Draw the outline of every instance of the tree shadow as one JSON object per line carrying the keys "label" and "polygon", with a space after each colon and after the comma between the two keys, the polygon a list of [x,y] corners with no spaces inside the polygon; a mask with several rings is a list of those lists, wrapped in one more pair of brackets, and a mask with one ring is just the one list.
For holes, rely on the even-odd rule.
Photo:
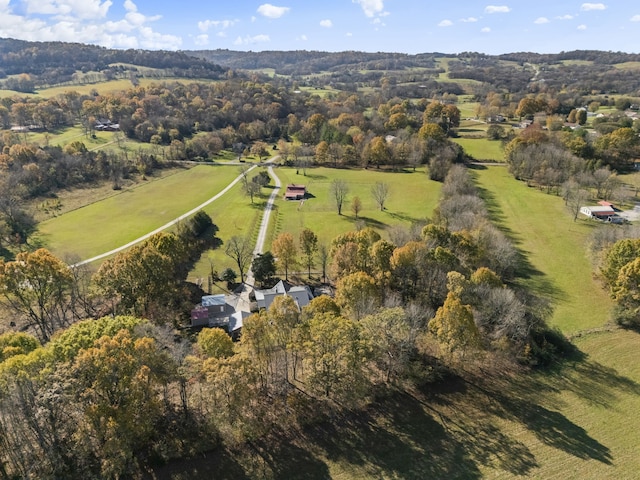
{"label": "tree shadow", "polygon": [[417,400],[407,395],[396,395],[379,402],[367,411],[343,417],[336,421],[315,426],[309,433],[309,438],[315,448],[320,449],[322,455],[339,464],[356,465],[365,470],[367,478],[459,478],[474,479],[482,476],[477,464],[468,454],[467,446],[449,433],[440,422],[434,419]]}
{"label": "tree shadow", "polygon": [[361,216],[356,217],[351,215],[350,219],[356,222],[361,222],[368,227],[383,229],[389,226],[385,223],[380,221],[369,217]]}
{"label": "tree shadow", "polygon": [[171,462],[164,466],[155,468],[141,477],[145,480],[208,480],[213,478],[224,480],[248,480],[256,477],[251,477],[246,473],[244,468],[238,461],[235,453],[223,448],[210,452],[206,452],[199,455],[197,457]]}
{"label": "tree shadow", "polygon": [[556,285],[542,272],[534,267],[528,259],[528,252],[523,250],[521,237],[515,232],[507,226],[506,216],[498,203],[496,195],[492,192],[476,185],[479,195],[484,201],[491,222],[506,236],[516,249],[517,258],[516,262],[515,275],[520,279],[536,279],[532,286],[536,292],[545,298],[558,300],[563,297],[564,292]]}
{"label": "tree shadow", "polygon": [[[609,448],[590,435],[584,428],[574,422],[557,409],[566,407],[558,397],[558,392],[571,392],[586,403],[602,408],[613,408],[620,394],[640,395],[640,384],[629,378],[618,374],[616,370],[585,358],[583,360],[567,362],[550,371],[515,376],[500,374],[487,375],[482,378],[464,379],[467,387],[461,390],[462,394],[490,419],[496,417],[519,423],[545,444],[580,459],[597,461],[607,465],[613,465],[613,457]],[[449,405],[452,399],[451,394],[439,398],[438,394],[430,400],[433,405]],[[491,430],[478,421],[479,427],[474,424],[474,428],[480,428],[482,432]],[[465,415],[456,415],[456,419],[463,418]]]}

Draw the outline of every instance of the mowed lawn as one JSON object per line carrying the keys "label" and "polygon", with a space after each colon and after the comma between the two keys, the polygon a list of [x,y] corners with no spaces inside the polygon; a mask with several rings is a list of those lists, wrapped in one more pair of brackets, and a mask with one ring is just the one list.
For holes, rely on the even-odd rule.
{"label": "mowed lawn", "polygon": [[493,140],[489,140],[486,138],[471,138],[459,137],[457,138],[452,138],[453,141],[463,147],[466,153],[472,157],[477,162],[488,161],[503,162],[505,157],[502,142]]}
{"label": "mowed lawn", "polygon": [[514,179],[505,166],[492,166],[474,171],[474,175],[492,214],[492,218],[509,236],[525,257],[527,265],[527,277],[521,281],[538,293],[549,300],[553,309],[549,324],[559,327],[565,334],[600,326],[608,322],[613,304],[604,288],[593,277],[593,267],[588,257],[587,245],[591,232],[599,225],[579,218],[575,223],[560,197],[547,194]]}
{"label": "mowed lawn", "polygon": [[209,199],[226,187],[238,174],[238,167],[214,166],[197,166],[156,181],[151,181],[131,189],[124,190],[119,194],[43,222],[39,226],[39,242],[61,258],[70,255],[84,259],[103,253],[127,243],[167,223]]}
{"label": "mowed lawn", "polygon": [[[373,228],[379,232],[384,238],[388,238],[388,229],[395,225],[410,227],[413,222],[421,221],[431,217],[440,195],[441,184],[430,180],[422,168],[416,171],[390,172],[376,170],[316,168],[308,169],[306,177],[301,170],[297,174],[295,168],[276,168],[276,172],[282,183],[282,191],[279,196],[274,214],[275,219],[267,239],[266,251],[270,248],[270,243],[277,234],[284,232],[291,232],[296,239],[303,228],[309,228],[317,234],[320,242],[329,245],[332,239],[338,235],[356,228],[357,223]],[[338,215],[335,201],[330,192],[333,179],[343,180],[348,186],[349,192],[342,210],[342,215]],[[310,197],[303,202],[297,201],[286,201],[282,198],[288,183],[305,184]],[[371,188],[377,182],[388,183],[389,193],[384,212],[380,210],[371,193]],[[356,219],[352,209],[354,197],[359,197],[362,204],[362,210]]]}

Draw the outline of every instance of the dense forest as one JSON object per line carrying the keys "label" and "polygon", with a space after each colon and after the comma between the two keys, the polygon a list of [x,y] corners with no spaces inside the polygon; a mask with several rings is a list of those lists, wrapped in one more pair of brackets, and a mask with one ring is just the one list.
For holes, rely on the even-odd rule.
{"label": "dense forest", "polygon": [[[407,392],[426,392],[463,370],[491,372],[499,367],[517,376],[558,365],[576,350],[561,333],[548,327],[549,302],[525,288],[526,260],[504,231],[496,226],[467,166],[473,160],[455,140],[462,120],[459,95],[477,102],[476,120],[489,123],[486,137],[504,146],[504,160],[512,177],[553,195],[561,195],[575,219],[584,200],[625,200],[618,175],[633,170],[640,155],[640,121],[633,117],[640,96],[637,71],[615,68],[620,63],[637,61],[637,56],[610,52],[571,52],[552,55],[521,53],[499,56],[465,53],[447,56],[448,78],[441,80],[443,54],[414,55],[352,52],[177,52],[118,51],[78,44],[34,43],[0,39],[3,86],[16,92],[0,98],[0,294],[6,325],[0,339],[0,478],[138,478],[167,462],[222,448],[248,445],[275,432],[299,431],[361,411],[380,399]],[[109,183],[116,190],[127,177],[147,175],[180,161],[213,162],[223,150],[261,160],[276,150],[282,162],[304,171],[315,166],[396,171],[424,168],[431,180],[442,182],[442,195],[433,216],[384,238],[370,227],[351,230],[320,247],[315,232],[307,228],[297,240],[287,231],[274,238],[272,251],[256,258],[251,268],[261,281],[275,282],[279,271],[287,277],[289,259],[310,268],[315,262],[330,272],[335,296],[318,296],[301,311],[288,296],[246,318],[239,343],[220,329],[189,329],[188,313],[205,291],[187,280],[189,271],[207,249],[221,248],[217,225],[202,211],[170,233],[160,233],[105,261],[94,272],[85,265],[72,266],[31,242],[38,225],[31,207],[65,189]],[[640,245],[634,228],[604,229],[593,240],[595,272],[617,303],[616,321],[625,327],[637,326]],[[48,85],[69,82],[77,72],[136,78],[138,67],[163,69],[169,78],[116,92],[83,94],[71,90],[49,98],[23,95]],[[126,138],[149,147],[132,153],[122,148],[89,151],[85,143],[103,122],[118,125],[112,136],[116,147]],[[28,142],[27,131],[43,132],[44,138],[71,126],[81,126],[85,136],[62,147]],[[382,182],[372,191],[382,211],[387,197]],[[252,201],[259,178],[242,184]],[[171,77],[202,78],[216,81],[182,83]],[[613,107],[608,114],[587,122],[603,106]],[[275,69],[274,79],[256,70]],[[331,185],[337,199],[342,184]]]}

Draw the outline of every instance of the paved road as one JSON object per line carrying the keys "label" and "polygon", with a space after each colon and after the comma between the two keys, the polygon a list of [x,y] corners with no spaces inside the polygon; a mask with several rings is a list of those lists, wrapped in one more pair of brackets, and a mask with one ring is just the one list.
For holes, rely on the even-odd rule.
{"label": "paved road", "polygon": [[[188,217],[194,214],[219,198],[226,193],[241,180],[243,175],[239,174],[230,184],[217,194],[208,200],[196,207],[164,225],[124,245],[104,253],[82,261],[75,264],[72,266],[78,266],[90,263],[102,259],[129,248],[134,245],[147,239],[153,235],[169,228]],[[256,164],[247,169],[247,173],[257,167]],[[278,157],[274,157],[272,160]]]}
{"label": "paved road", "polygon": [[[269,165],[268,172],[275,182],[275,186],[265,206],[262,220],[260,226],[258,236],[255,247],[253,251],[253,257],[263,252],[264,245],[269,224],[271,213],[274,207],[274,203],[281,187],[281,183],[279,178],[275,173],[273,167]],[[237,310],[244,311],[250,311],[250,304],[249,293],[253,290],[255,281],[251,269],[248,270],[240,295],[240,300],[237,306]],[[275,160],[275,157],[269,161]]]}

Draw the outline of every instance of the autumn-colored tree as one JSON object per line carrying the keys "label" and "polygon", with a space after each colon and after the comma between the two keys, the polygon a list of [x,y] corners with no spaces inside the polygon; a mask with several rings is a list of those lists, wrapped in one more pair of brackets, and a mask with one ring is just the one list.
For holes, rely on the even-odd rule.
{"label": "autumn-colored tree", "polygon": [[208,357],[217,358],[224,358],[232,356],[234,353],[234,347],[230,336],[223,330],[219,328],[205,328],[198,333],[197,344],[201,352]]}
{"label": "autumn-colored tree", "polygon": [[314,265],[314,260],[315,256],[318,251],[318,237],[313,231],[308,228],[304,228],[300,233],[300,246],[302,253],[304,257],[304,262],[308,270],[308,275],[311,279],[311,270]]}
{"label": "autumn-colored tree", "polygon": [[259,161],[262,161],[262,158],[267,156],[269,155],[268,150],[268,146],[265,142],[261,141],[256,141],[258,142],[254,142],[252,146],[250,151],[253,156],[257,156]]}
{"label": "autumn-colored tree", "polygon": [[442,128],[438,124],[434,123],[425,123],[420,129],[418,133],[419,138],[426,140],[433,140],[437,142],[441,142],[446,139],[446,135]]}
{"label": "autumn-colored tree", "polygon": [[359,214],[362,210],[362,202],[358,196],[357,196],[355,197],[354,197],[351,203],[351,209],[353,213],[356,220],[358,219]]}
{"label": "autumn-colored tree", "polygon": [[73,390],[83,411],[83,421],[78,427],[77,437],[81,453],[99,464],[101,478],[119,478],[137,473],[140,469],[137,457],[159,433],[155,427],[163,412],[162,404],[156,390],[167,381],[169,359],[159,352],[155,343],[151,338],[133,338],[127,330],[122,330],[112,337],[103,337],[97,341],[94,347],[81,351],[72,366]]}
{"label": "autumn-colored tree", "polygon": [[624,239],[615,243],[605,252],[603,262],[600,271],[609,286],[614,286],[617,280],[622,267],[640,257],[640,239]]}
{"label": "autumn-colored tree", "polygon": [[24,315],[30,320],[35,327],[41,340],[46,342],[56,329],[66,324],[66,314],[67,296],[70,290],[73,276],[69,267],[45,249],[39,249],[33,252],[22,252],[17,255],[15,261],[7,262],[0,261],[0,295],[2,295],[4,304],[16,313]]}
{"label": "autumn-colored tree", "polygon": [[416,330],[412,325],[404,310],[400,307],[382,310],[372,315],[365,317],[362,321],[364,335],[371,340],[373,352],[372,357],[376,362],[380,370],[384,373],[385,381],[389,382],[392,378],[402,376],[407,369],[410,357],[415,347]]}
{"label": "autumn-colored tree", "polygon": [[367,164],[371,164],[378,167],[389,163],[391,158],[391,151],[384,137],[374,137],[367,145],[363,154],[367,160]]}
{"label": "autumn-colored tree", "polygon": [[288,280],[288,271],[296,265],[297,249],[293,236],[288,232],[283,232],[272,242],[272,250],[276,259],[277,264],[285,271],[285,280]]}
{"label": "autumn-colored tree", "polygon": [[366,386],[364,379],[363,371],[365,364],[363,360],[368,355],[368,345],[361,335],[361,329],[358,323],[330,313],[323,313],[313,317],[305,324],[304,333],[304,360],[306,376],[306,380],[312,392],[316,392],[326,397],[338,398],[344,401],[356,401],[361,398],[362,391]]}
{"label": "autumn-colored tree", "polygon": [[167,233],[159,233],[145,241],[117,254],[103,263],[94,277],[94,281],[105,294],[112,298],[119,298],[121,307],[132,310],[135,314],[148,315],[152,304],[164,304],[174,298],[177,292],[176,288],[180,280],[177,276],[177,263],[184,259],[176,255],[179,250],[176,235]]}
{"label": "autumn-colored tree", "polygon": [[302,315],[303,319],[308,320],[318,314],[329,313],[337,316],[341,314],[341,310],[340,308],[333,298],[324,294],[313,298],[308,305],[302,309]]}
{"label": "autumn-colored tree", "polygon": [[434,318],[429,322],[429,329],[436,339],[443,350],[447,354],[452,354],[459,351],[463,356],[468,349],[475,348],[479,345],[479,334],[473,318],[473,314],[469,305],[463,305],[458,296],[450,291],[442,307],[438,309]]}
{"label": "autumn-colored tree", "polygon": [[360,271],[345,276],[338,280],[336,287],[336,302],[353,318],[357,320],[370,313],[378,306],[380,299],[377,285],[374,278],[366,273]]}

